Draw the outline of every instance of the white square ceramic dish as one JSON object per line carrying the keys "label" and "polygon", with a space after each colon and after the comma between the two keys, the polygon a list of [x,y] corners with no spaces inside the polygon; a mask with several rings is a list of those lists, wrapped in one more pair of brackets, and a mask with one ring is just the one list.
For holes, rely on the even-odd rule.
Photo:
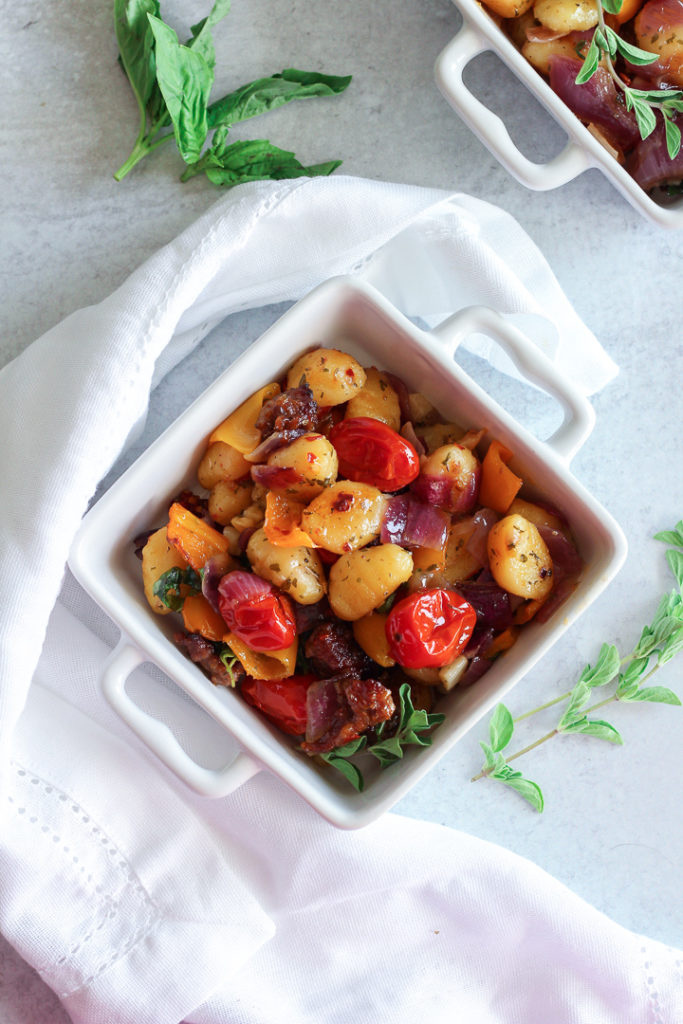
{"label": "white square ceramic dish", "polygon": [[[431,334],[417,329],[373,288],[342,278],[326,282],[295,305],[210,386],[122,476],[87,514],[72,549],[69,565],[83,586],[121,628],[122,638],[103,674],[104,693],[117,711],[166,764],[197,791],[210,796],[225,795],[263,766],[274,771],[333,824],[347,829],[365,825],[397,801],[468,730],[504,696],[606,586],[625,558],[626,544],[618,525],[571,475],[568,462],[593,428],[593,409],[519,331],[488,308],[471,307],[448,319]],[[193,480],[207,437],[215,425],[262,384],[278,378],[299,353],[322,344],[344,348],[365,364],[392,370],[463,426],[483,427],[514,451],[530,480],[567,515],[587,568],[574,594],[546,624],[528,626],[515,644],[474,687],[445,695],[439,707],[448,715],[428,749],[412,748],[401,762],[381,773],[359,794],[337,772],[312,761],[230,690],[215,687],[172,643],[170,619],[153,614],[143,595],[139,562],[133,552],[132,538],[164,519],[170,498]],[[182,749],[167,727],[141,710],[126,691],[126,681],[133,668],[145,661],[154,663],[238,740],[243,750],[234,762],[218,772],[197,765]],[[540,443],[482,391],[452,359],[462,338],[477,331],[498,340],[525,375],[556,397],[565,411],[564,423],[548,442]]]}
{"label": "white square ceramic dish", "polygon": [[[435,77],[440,91],[469,127],[517,180],[530,189],[543,191],[562,186],[591,167],[597,167],[632,205],[647,218],[664,227],[683,228],[683,195],[663,205],[645,192],[618,162],[598,141],[528,62],[477,0],[454,0],[464,19],[463,27],[438,57],[435,67]],[[512,140],[503,121],[471,92],[463,80],[464,69],[478,55],[490,49],[501,59],[557,121],[569,137],[567,145],[554,159],[544,164],[535,163],[523,155]]]}

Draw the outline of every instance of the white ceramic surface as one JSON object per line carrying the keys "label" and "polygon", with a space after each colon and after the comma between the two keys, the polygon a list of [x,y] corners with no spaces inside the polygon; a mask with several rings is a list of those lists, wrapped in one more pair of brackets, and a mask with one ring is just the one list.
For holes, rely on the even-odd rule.
{"label": "white ceramic surface", "polygon": [[[435,66],[436,81],[443,95],[478,137],[520,183],[533,190],[550,190],[565,184],[592,167],[598,168],[633,206],[646,217],[663,227],[683,228],[683,195],[664,205],[647,194],[556,94],[476,0],[453,0],[465,19],[462,28],[440,55]],[[535,163],[524,155],[512,139],[504,122],[471,92],[463,78],[466,67],[473,59],[488,50],[492,50],[500,57],[557,121],[567,134],[569,141],[559,154],[546,163]]]}
{"label": "white ceramic surface", "polygon": [[[618,525],[571,476],[567,463],[589,434],[595,418],[589,402],[559,375],[553,364],[515,328],[491,310],[472,306],[444,322],[431,335],[417,329],[371,287],[342,278],[326,282],[290,309],[194,402],[108,491],[87,515],[71,552],[70,566],[82,585],[121,628],[123,637],[104,674],[104,691],[113,706],[157,755],[195,790],[207,796],[225,796],[263,765],[275,772],[331,822],[346,829],[365,825],[393,804],[530,669],[609,582],[625,558],[626,544]],[[447,716],[429,749],[409,751],[400,763],[372,778],[363,793],[355,792],[341,776],[306,757],[231,691],[215,687],[172,643],[173,624],[151,612],[142,593],[139,564],[133,553],[132,538],[164,519],[170,498],[185,486],[192,487],[206,438],[216,424],[267,380],[277,379],[300,353],[319,344],[347,349],[363,363],[393,370],[415,389],[427,395],[442,413],[465,426],[484,429],[513,449],[527,480],[569,517],[586,567],[576,591],[546,624],[526,627],[516,645],[473,687],[446,695],[438,705]],[[564,422],[545,444],[538,443],[453,363],[453,354],[464,337],[477,331],[496,338],[526,376],[557,398],[564,410]],[[133,669],[144,660],[153,661],[249,751],[218,771],[196,765],[165,725],[142,710],[126,692],[126,679]]]}

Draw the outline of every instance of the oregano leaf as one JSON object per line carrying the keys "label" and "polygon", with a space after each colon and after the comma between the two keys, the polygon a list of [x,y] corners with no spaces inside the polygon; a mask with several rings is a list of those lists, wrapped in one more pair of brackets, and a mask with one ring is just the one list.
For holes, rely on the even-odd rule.
{"label": "oregano leaf", "polygon": [[586,665],[578,681],[584,682],[591,688],[604,686],[612,680],[618,674],[620,663],[619,653],[615,645],[604,643],[601,648],[595,666]]}
{"label": "oregano leaf", "polygon": [[680,589],[683,589],[683,552],[681,551],[671,549],[666,552],[666,559]]}
{"label": "oregano leaf", "polygon": [[514,731],[514,725],[511,713],[501,702],[496,707],[489,725],[489,735],[491,747],[495,752],[503,750],[509,743]]}
{"label": "oregano leaf", "polygon": [[567,733],[587,735],[607,741],[619,745],[623,745],[623,740],[618,731],[611,725],[604,720],[594,719],[589,719],[585,717],[577,721],[566,726],[563,731]]}
{"label": "oregano leaf", "polygon": [[681,702],[677,695],[671,690],[665,687],[643,687],[634,695],[625,699],[632,702],[637,701],[663,703],[675,706],[681,706]]}
{"label": "oregano leaf", "polygon": [[541,813],[544,808],[544,799],[540,786],[534,782],[523,777],[521,773],[518,773],[505,777],[497,775],[492,776],[498,781],[512,789],[521,795],[537,812]]}

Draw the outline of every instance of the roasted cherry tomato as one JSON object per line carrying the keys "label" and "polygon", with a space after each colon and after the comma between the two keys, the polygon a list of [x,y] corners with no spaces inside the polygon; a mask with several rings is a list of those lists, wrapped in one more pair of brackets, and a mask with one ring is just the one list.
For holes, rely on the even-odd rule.
{"label": "roasted cherry tomato", "polygon": [[307,718],[307,696],[308,688],[315,679],[314,675],[301,675],[282,680],[264,680],[248,678],[241,683],[240,690],[245,700],[260,711],[282,730],[291,735],[302,735],[306,732]]}
{"label": "roasted cherry tomato", "polygon": [[436,588],[417,592],[401,600],[394,605],[387,619],[385,627],[391,655],[398,664],[407,668],[441,667],[450,664],[462,651],[470,640],[476,621],[476,612],[468,602],[453,591],[441,588]]}
{"label": "roasted cherry tomato", "polygon": [[377,487],[381,491],[391,492],[400,490],[416,479],[420,471],[419,458],[414,447],[385,423],[369,417],[355,417],[342,421],[331,429],[329,438],[338,455],[340,476]]}
{"label": "roasted cherry tomato", "polygon": [[219,610],[229,629],[254,651],[261,652],[282,650],[292,645],[297,632],[294,614],[290,601],[271,584],[255,574],[237,570],[224,575],[218,585],[218,600]]}

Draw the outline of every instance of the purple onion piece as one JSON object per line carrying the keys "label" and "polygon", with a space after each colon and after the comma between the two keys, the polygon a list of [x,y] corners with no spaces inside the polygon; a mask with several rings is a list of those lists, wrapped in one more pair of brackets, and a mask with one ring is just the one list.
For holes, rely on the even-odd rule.
{"label": "purple onion piece", "polygon": [[578,59],[553,54],[549,60],[549,78],[551,87],[582,122],[596,125],[603,133],[609,143],[623,152],[630,150],[639,142],[640,134],[634,113],[627,110],[610,75],[605,69],[599,68],[588,82],[576,85],[576,78],[583,63]]}
{"label": "purple onion piece", "polygon": [[451,495],[453,488],[453,483],[450,478],[443,476],[436,476],[420,474],[411,485],[412,492],[423,502],[443,508],[449,508],[451,504]]}
{"label": "purple onion piece", "polygon": [[479,627],[493,628],[496,632],[513,625],[513,615],[509,594],[496,583],[477,580],[466,580],[458,583],[457,588],[458,593],[471,604],[477,614],[477,622]]}
{"label": "purple onion piece", "polygon": [[307,711],[306,742],[311,743],[316,742],[329,728],[339,707],[339,700],[333,679],[314,681],[309,687],[307,693]]}
{"label": "purple onion piece", "polygon": [[285,467],[262,465],[254,465],[251,469],[251,477],[254,482],[270,489],[283,489],[302,482],[302,476],[297,471],[290,467]]}
{"label": "purple onion piece", "polygon": [[409,548],[442,548],[446,541],[449,524],[449,516],[441,510],[420,501],[410,494],[400,494],[390,500],[382,523],[381,538],[382,543],[394,543]]}
{"label": "purple onion piece", "polygon": [[264,440],[251,452],[244,455],[246,461],[252,463],[261,463],[266,461],[269,455],[283,447],[285,447],[294,440],[306,433],[306,429],[275,432],[270,435]]}
{"label": "purple onion piece", "polygon": [[493,661],[476,654],[471,660],[469,665],[458,684],[458,689],[471,686],[476,682],[492,667]]}
{"label": "purple onion piece", "polygon": [[383,370],[384,375],[387,379],[396,393],[398,398],[401,418],[401,423],[411,420],[411,412],[408,388],[402,379],[394,374]]}
{"label": "purple onion piece", "polygon": [[574,544],[560,531],[545,525],[538,525],[538,530],[549,551],[556,576],[558,571],[567,576],[578,576],[583,566],[581,558]]}
{"label": "purple onion piece", "polygon": [[424,444],[419,438],[416,433],[412,422],[408,421],[403,424],[400,432],[402,437],[412,445],[418,455],[418,456],[426,455],[426,448]]}
{"label": "purple onion piece", "polygon": [[230,554],[219,554],[214,556],[208,561],[204,567],[202,579],[202,592],[215,611],[219,611],[218,600],[219,592],[218,588],[221,580],[230,570],[232,564],[232,560]]}
{"label": "purple onion piece", "polygon": [[491,528],[499,519],[499,515],[494,510],[483,508],[476,512],[472,519],[473,530],[465,545],[468,552],[483,566],[489,566],[487,543],[488,534]]}
{"label": "purple onion piece", "polygon": [[382,522],[380,537],[382,544],[390,543],[402,545],[408,516],[408,495],[396,495],[389,500]]}

